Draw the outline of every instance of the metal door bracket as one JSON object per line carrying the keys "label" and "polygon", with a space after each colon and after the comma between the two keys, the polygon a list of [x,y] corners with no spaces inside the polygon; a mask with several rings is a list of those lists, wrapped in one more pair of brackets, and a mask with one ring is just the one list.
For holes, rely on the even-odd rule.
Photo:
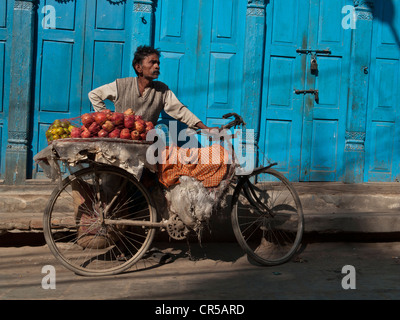
{"label": "metal door bracket", "polygon": [[329,55],[331,54],[331,50],[327,49],[323,50],[319,50],[305,49],[297,49],[296,52],[300,54],[315,54],[313,55],[324,54]]}
{"label": "metal door bracket", "polygon": [[303,94],[314,94],[316,103],[319,103],[319,91],[317,90],[312,89],[306,90],[299,90],[296,89],[295,88],[294,93],[298,95]]}

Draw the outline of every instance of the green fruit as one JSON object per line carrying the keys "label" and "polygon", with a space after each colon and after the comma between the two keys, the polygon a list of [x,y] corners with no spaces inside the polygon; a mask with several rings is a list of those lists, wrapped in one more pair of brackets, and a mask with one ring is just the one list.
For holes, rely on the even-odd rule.
{"label": "green fruit", "polygon": [[60,136],[64,134],[65,132],[63,128],[61,127],[60,127],[56,129],[56,134]]}
{"label": "green fruit", "polygon": [[70,126],[70,122],[67,120],[61,123],[61,127],[66,128],[68,128]]}

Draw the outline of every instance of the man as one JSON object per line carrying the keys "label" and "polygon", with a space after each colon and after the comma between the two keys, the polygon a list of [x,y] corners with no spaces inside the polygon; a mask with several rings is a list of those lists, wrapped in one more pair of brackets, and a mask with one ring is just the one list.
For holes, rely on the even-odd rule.
{"label": "man", "polygon": [[160,53],[158,50],[148,46],[139,46],[135,54],[132,64],[137,76],[120,79],[95,89],[89,93],[89,98],[95,110],[99,111],[105,108],[104,100],[108,99],[114,103],[117,112],[123,112],[130,108],[138,115],[142,116],[145,121],[150,121],[156,124],[162,110],[172,117],[188,125],[188,127],[199,129],[211,129],[203,124],[191,111],[178,100],[173,92],[169,89],[167,85],[159,81],[153,81],[159,77],[160,71]]}
{"label": "man", "polygon": [[[106,108],[104,100],[108,99],[114,103],[116,112],[123,112],[130,108],[134,111],[136,115],[140,115],[146,121],[151,121],[154,125],[158,121],[160,113],[164,110],[170,116],[188,125],[188,127],[198,129],[215,129],[206,126],[185,106],[181,103],[167,85],[159,81],[154,81],[160,76],[160,52],[152,47],[146,46],[140,46],[135,53],[132,65],[137,76],[119,79],[95,89],[89,93],[89,98],[95,110],[100,111]],[[199,159],[199,163],[191,164],[183,167],[178,163],[171,163],[159,164],[159,179],[167,188],[178,183],[180,175],[189,175],[198,179],[207,187],[216,187],[227,172],[227,165],[223,162],[214,164],[209,161],[210,164],[201,164]],[[177,150],[177,146],[172,146],[170,150],[167,146],[163,153],[167,156]],[[147,176],[142,176],[142,183],[147,186],[151,185],[149,181],[153,178]],[[162,214],[167,210],[160,208],[159,201],[156,201],[158,208]],[[213,153],[209,151],[206,155],[211,158]],[[220,156],[221,145],[217,151]],[[155,193],[153,189],[152,193],[153,197]],[[119,183],[115,181],[115,186]]]}

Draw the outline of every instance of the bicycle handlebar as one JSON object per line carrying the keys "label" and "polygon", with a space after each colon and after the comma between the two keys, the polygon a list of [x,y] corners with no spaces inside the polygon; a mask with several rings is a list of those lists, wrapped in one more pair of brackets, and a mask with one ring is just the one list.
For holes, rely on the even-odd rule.
{"label": "bicycle handlebar", "polygon": [[240,126],[238,125],[243,125],[245,126],[246,124],[241,116],[240,116],[236,113],[230,113],[223,115],[222,119],[227,119],[233,116],[235,119],[227,124],[222,126],[222,129],[229,129],[233,127]]}
{"label": "bicycle handlebar", "polygon": [[[222,125],[220,129],[220,131],[241,125],[245,126],[246,124],[241,116],[240,116],[236,113],[229,113],[222,116],[223,119],[227,119],[231,117],[234,117],[234,120],[225,125]],[[206,131],[208,132],[204,133],[208,136],[215,136],[213,135],[219,136],[219,134],[213,133],[211,129],[211,132]],[[194,131],[196,134],[200,134],[203,133],[201,128]]]}

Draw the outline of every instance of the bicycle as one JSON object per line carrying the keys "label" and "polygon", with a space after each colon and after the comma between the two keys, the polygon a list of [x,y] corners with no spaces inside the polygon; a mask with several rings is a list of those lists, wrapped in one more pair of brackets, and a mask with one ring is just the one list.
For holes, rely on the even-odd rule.
{"label": "bicycle", "polygon": [[[151,246],[157,229],[165,231],[174,239],[184,239],[189,228],[177,215],[170,215],[166,218],[161,218],[150,190],[132,174],[117,166],[106,165],[85,159],[86,167],[70,174],[55,188],[47,204],[43,218],[43,230],[46,242],[54,256],[60,261],[62,265],[77,274],[88,276],[100,276],[120,274],[130,268],[141,259]],[[233,172],[226,183],[234,189],[230,206],[232,227],[237,241],[249,258],[262,265],[270,266],[285,263],[293,257],[300,246],[304,229],[304,218],[300,199],[293,185],[279,172],[273,169],[274,163],[267,166],[256,167],[250,174],[242,175]],[[232,117],[236,118],[222,129],[246,125],[243,119],[235,113],[224,115],[224,119]],[[56,158],[61,161],[66,159]]]}

